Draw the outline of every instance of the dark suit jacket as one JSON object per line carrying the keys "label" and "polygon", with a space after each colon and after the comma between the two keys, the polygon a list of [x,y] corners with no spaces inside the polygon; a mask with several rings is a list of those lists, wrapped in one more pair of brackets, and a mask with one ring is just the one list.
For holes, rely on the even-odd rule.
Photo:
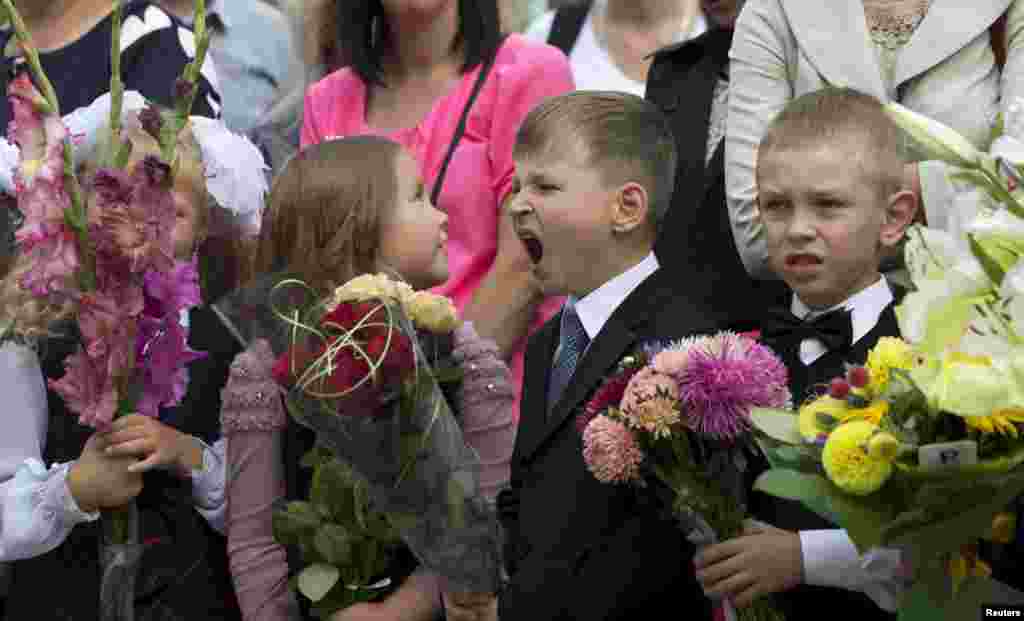
{"label": "dark suit jacket", "polygon": [[694,550],[651,493],[629,486],[601,484],[588,472],[583,459],[581,437],[572,421],[581,406],[623,356],[645,341],[711,332],[716,326],[704,309],[674,298],[667,273],[660,270],[646,280],[618,307],[579,363],[575,375],[548,417],[546,404],[548,374],[559,337],[560,314],[555,316],[532,337],[525,353],[525,374],[520,426],[512,460],[511,489],[499,500],[508,537],[507,553],[512,581],[500,598],[501,621],[538,621],[559,619],[579,621],[659,619],[670,609],[675,619],[710,619],[710,605],[693,577],[692,560]]}
{"label": "dark suit jacket", "polygon": [[654,249],[663,268],[674,275],[673,282],[682,295],[692,296],[695,289],[709,292],[708,305],[722,318],[745,319],[742,310],[750,295],[773,295],[785,289],[782,281],[756,281],[747,274],[734,241],[726,203],[724,165],[724,138],[718,145],[709,163],[705,164],[714,89],[719,79],[727,75],[729,49],[732,37],[731,31],[713,29],[698,38],[664,48],[656,53],[648,75],[646,99],[657,105],[670,120],[677,149],[677,168],[672,202]]}

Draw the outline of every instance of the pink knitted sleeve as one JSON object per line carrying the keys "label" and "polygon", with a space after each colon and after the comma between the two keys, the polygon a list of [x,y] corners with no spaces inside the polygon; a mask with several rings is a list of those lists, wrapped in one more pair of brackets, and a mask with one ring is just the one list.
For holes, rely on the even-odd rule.
{"label": "pink knitted sleeve", "polygon": [[458,396],[461,426],[467,443],[476,450],[482,463],[481,487],[487,497],[493,500],[509,480],[511,458],[515,442],[516,428],[513,417],[513,405],[516,394],[509,369],[501,358],[495,343],[480,336],[468,321],[455,331],[454,359],[462,366],[464,376]]}
{"label": "pink knitted sleeve", "polygon": [[266,341],[257,341],[236,358],[231,368],[228,382],[222,393],[222,428],[227,440],[228,483],[227,496],[227,530],[230,567],[240,607],[245,621],[283,621],[301,618],[296,600],[288,585],[288,567],[285,549],[273,539],[272,516],[274,503],[285,496],[284,477],[281,455],[282,432],[287,422],[277,387],[271,374],[274,358]]}

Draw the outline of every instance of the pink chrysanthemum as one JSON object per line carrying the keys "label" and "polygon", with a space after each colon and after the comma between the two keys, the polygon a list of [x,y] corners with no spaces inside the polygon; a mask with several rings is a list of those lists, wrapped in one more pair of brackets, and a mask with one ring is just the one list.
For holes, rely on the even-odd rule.
{"label": "pink chrysanthemum", "polygon": [[640,370],[639,366],[628,369],[604,382],[577,417],[576,422],[577,430],[582,434],[590,422],[596,417],[604,412],[610,407],[618,407],[622,400],[627,386],[634,375]]}
{"label": "pink chrysanthemum", "polygon": [[583,436],[583,455],[588,468],[597,480],[603,483],[628,483],[639,479],[639,467],[643,460],[644,456],[632,432],[623,424],[606,416],[598,416],[592,420],[585,430]]}
{"label": "pink chrysanthemum", "polygon": [[672,377],[659,373],[649,365],[636,373],[630,381],[623,396],[621,408],[624,419],[631,428],[652,434],[656,439],[669,436],[673,427],[680,423],[679,391],[677,383]]}
{"label": "pink chrysanthemum", "polygon": [[677,377],[683,409],[690,427],[699,433],[714,438],[732,441],[749,429],[749,412],[752,407],[786,407],[790,400],[787,371],[784,365],[770,349],[748,338],[729,332],[723,332],[699,342],[689,350],[689,359],[685,369]]}

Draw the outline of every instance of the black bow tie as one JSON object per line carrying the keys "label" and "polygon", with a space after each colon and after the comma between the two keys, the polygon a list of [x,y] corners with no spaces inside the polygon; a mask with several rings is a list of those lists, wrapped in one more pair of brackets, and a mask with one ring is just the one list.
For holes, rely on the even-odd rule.
{"label": "black bow tie", "polygon": [[829,312],[810,321],[804,321],[785,309],[771,309],[763,325],[762,334],[766,342],[778,341],[797,346],[805,339],[816,339],[822,342],[829,351],[845,349],[852,345],[852,325],[851,314],[848,309],[840,309]]}

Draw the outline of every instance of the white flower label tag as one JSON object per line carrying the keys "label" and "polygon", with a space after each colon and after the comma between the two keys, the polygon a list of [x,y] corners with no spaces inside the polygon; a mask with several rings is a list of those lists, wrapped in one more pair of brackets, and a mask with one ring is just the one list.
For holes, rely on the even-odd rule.
{"label": "white flower label tag", "polygon": [[955,442],[930,444],[919,447],[918,452],[918,458],[920,466],[931,468],[954,466],[960,466],[976,464],[978,460],[978,445],[975,441],[966,440]]}

